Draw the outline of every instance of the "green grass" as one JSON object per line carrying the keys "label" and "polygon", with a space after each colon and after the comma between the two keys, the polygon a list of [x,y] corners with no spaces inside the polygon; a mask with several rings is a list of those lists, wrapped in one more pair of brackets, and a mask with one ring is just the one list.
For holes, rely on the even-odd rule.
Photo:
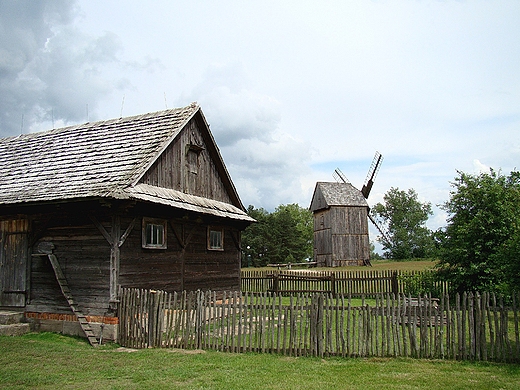
{"label": "green grass", "polygon": [[266,354],[236,354],[213,352],[169,350],[162,349],[130,351],[111,345],[93,349],[84,340],[48,333],[42,333],[16,337],[0,337],[0,389],[24,389],[28,388],[53,389],[227,389],[441,389],[517,389],[520,382],[520,365],[408,359],[381,359],[295,358]]}
{"label": "green grass", "polygon": [[[417,260],[403,261],[381,260],[374,260],[371,262],[372,266],[371,269],[378,270],[392,270],[415,271],[420,271],[428,269],[433,269],[437,262],[437,260]],[[361,268],[360,266],[355,268]]]}
{"label": "green grass", "polygon": [[[315,268],[299,267],[292,267],[293,270],[300,269],[307,269],[313,271],[359,271],[382,270],[392,270],[415,271],[420,271],[433,268],[437,262],[436,260],[423,259],[419,260],[405,260],[401,261],[387,260],[371,260],[372,267],[362,266],[334,267],[336,268],[324,267]],[[262,267],[258,268],[241,268],[244,270],[272,270],[277,269],[270,267]],[[284,270],[288,268],[281,268]]]}

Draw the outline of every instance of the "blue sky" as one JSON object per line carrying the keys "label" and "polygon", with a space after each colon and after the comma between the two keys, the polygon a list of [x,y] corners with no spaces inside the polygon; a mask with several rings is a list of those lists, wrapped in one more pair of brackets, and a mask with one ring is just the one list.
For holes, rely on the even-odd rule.
{"label": "blue sky", "polygon": [[[101,120],[182,106],[197,101],[202,107],[243,203],[271,210],[281,204],[295,203],[308,207],[316,181],[333,181],[332,172],[338,166],[354,185],[361,187],[376,149],[385,156],[368,203],[378,203],[390,188],[415,189],[421,200],[435,205],[445,202],[457,170],[472,173],[493,168],[507,173],[520,165],[520,1],[257,1],[144,1],[82,0],[27,1],[0,0],[0,134],[6,136],[92,120]],[[435,215],[428,224],[433,229],[444,225],[446,216],[435,206]]]}

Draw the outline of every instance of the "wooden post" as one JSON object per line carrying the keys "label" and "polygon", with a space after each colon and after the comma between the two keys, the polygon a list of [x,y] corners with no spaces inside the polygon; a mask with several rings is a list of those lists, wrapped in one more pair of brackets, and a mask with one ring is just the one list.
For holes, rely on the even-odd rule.
{"label": "wooden post", "polygon": [[119,244],[120,230],[120,219],[119,215],[112,216],[111,242],[110,267],[110,302],[117,302],[118,298],[118,282],[119,278],[120,258],[120,248]]}
{"label": "wooden post", "polygon": [[272,292],[275,294],[277,294],[279,290],[279,274],[277,273],[272,275],[271,275],[273,280],[272,287]]}
{"label": "wooden post", "polygon": [[398,277],[398,273],[397,271],[393,271],[392,274],[392,292],[396,297],[399,293],[399,288]]}
{"label": "wooden post", "polygon": [[118,288],[120,260],[120,247],[122,246],[134,227],[136,222],[137,218],[134,218],[127,228],[123,235],[121,235],[121,223],[119,215],[112,215],[112,222],[111,231],[109,234],[104,226],[94,216],[90,216],[91,220],[101,233],[110,245],[111,249],[110,258],[110,303],[118,303]]}

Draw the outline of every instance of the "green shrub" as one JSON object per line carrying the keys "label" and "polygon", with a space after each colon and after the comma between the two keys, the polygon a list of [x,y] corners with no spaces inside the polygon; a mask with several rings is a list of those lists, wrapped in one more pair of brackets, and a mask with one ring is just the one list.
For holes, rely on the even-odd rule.
{"label": "green shrub", "polygon": [[437,272],[433,271],[423,271],[423,272],[407,274],[402,274],[398,277],[403,287],[403,294],[415,296],[429,294],[433,297],[439,298],[443,292],[443,283],[438,279]]}

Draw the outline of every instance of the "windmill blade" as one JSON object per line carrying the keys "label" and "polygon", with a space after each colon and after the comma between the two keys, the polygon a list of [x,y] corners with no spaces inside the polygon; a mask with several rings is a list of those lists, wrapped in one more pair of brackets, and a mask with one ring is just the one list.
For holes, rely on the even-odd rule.
{"label": "windmill blade", "polygon": [[351,183],[349,181],[339,168],[336,168],[333,174],[334,179],[339,183],[343,183],[347,184]]}
{"label": "windmill blade", "polygon": [[361,191],[366,200],[369,195],[373,185],[376,176],[380,168],[383,158],[383,157],[380,153],[376,151],[375,155],[368,172],[363,186]]}
{"label": "windmill blade", "polygon": [[368,217],[373,224],[377,229],[385,241],[388,243],[390,242],[387,236],[383,230],[375,220],[369,213],[368,216]]}

